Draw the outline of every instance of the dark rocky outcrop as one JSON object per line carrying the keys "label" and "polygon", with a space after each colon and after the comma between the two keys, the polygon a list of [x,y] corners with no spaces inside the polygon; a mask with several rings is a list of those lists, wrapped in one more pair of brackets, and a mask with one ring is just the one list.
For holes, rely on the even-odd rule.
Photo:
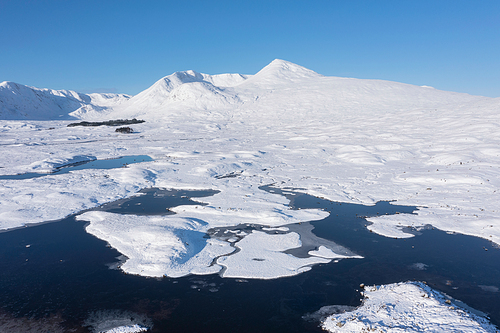
{"label": "dark rocky outcrop", "polygon": [[120,127],[115,130],[115,132],[124,133],[126,134],[133,133],[133,129],[129,127]]}
{"label": "dark rocky outcrop", "polygon": [[143,120],[138,120],[134,118],[132,119],[121,119],[113,120],[98,122],[92,122],[84,121],[77,123],[71,123],[67,125],[68,127],[81,126],[90,126],[88,127],[97,126],[121,126],[125,125],[136,124],[146,122]]}

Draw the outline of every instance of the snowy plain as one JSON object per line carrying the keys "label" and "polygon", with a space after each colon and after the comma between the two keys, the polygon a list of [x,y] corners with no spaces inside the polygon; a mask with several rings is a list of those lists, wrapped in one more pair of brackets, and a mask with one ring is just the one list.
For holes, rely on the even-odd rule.
{"label": "snowy plain", "polygon": [[[498,207],[500,183],[500,98],[481,97],[386,81],[327,77],[283,60],[276,60],[254,75],[227,74],[210,75],[187,71],[166,76],[136,96],[84,94],[27,87],[9,82],[0,83],[0,150],[4,158],[0,165],[0,175],[34,172],[48,173],[42,178],[0,181],[0,229],[5,230],[58,219],[120,199],[133,196],[143,188],[204,189],[219,190],[215,195],[196,199],[207,205],[181,206],[171,209],[178,214],[162,217],[136,217],[89,211],[77,217],[91,222],[86,230],[109,243],[130,258],[121,267],[124,271],[145,276],[178,276],[222,272],[228,277],[273,278],[306,272],[312,265],[343,256],[321,247],[306,260],[282,253],[287,249],[301,246],[297,233],[273,236],[254,231],[235,244],[201,237],[209,228],[233,226],[244,223],[275,227],[325,218],[329,214],[321,210],[291,210],[285,197],[262,190],[260,186],[271,184],[339,202],[370,204],[383,200],[420,207],[416,213],[370,217],[369,229],[383,236],[400,238],[415,236],[404,232],[404,227],[421,228],[431,225],[442,230],[481,237],[500,245],[500,211]],[[88,169],[63,174],[49,173],[59,166],[74,162],[75,158],[106,159],[132,155],[148,155],[155,160],[110,170]],[[66,127],[69,123],[80,120],[97,121],[128,118],[145,119],[145,123],[133,125],[134,134],[121,134],[108,127]]]}

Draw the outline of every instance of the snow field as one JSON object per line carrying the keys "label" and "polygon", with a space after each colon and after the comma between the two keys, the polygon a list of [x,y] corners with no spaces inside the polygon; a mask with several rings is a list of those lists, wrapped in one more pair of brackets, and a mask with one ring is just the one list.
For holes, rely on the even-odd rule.
{"label": "snow field", "polygon": [[[381,200],[395,200],[397,204],[419,206],[417,214],[370,217],[370,230],[391,237],[410,237],[400,229],[409,226],[418,228],[430,224],[436,228],[485,238],[500,245],[500,213],[497,207],[500,184],[500,99],[473,96],[385,81],[325,77],[299,66],[278,59],[253,76],[231,75],[211,76],[190,71],[175,73],[160,80],[144,92],[111,107],[103,114],[79,115],[87,119],[138,118],[147,122],[134,126],[137,133],[130,135],[114,134],[114,128],[66,128],[67,122],[54,120],[53,114],[46,114],[48,121],[0,121],[0,152],[9,157],[1,162],[0,174],[46,171],[78,156],[91,156],[99,159],[131,155],[150,155],[155,161],[112,170],[85,170],[24,180],[3,180],[0,184],[0,228],[5,229],[56,219],[121,198],[132,196],[142,188],[207,189],[220,190],[219,194],[202,200],[209,206],[176,207],[172,210],[186,218],[197,218],[214,227],[251,223],[275,227],[321,217],[321,211],[303,216],[287,208],[287,199],[257,189],[260,185],[274,184],[282,187],[297,188],[306,193],[334,201],[371,204]],[[201,93],[207,100],[180,99],[171,94],[177,89],[195,95]],[[199,89],[212,91],[206,94]]]}
{"label": "snow field", "polygon": [[270,279],[295,275],[308,271],[312,265],[322,263],[328,263],[330,260],[313,256],[306,258],[297,258],[292,255],[283,253],[283,251],[301,246],[300,238],[297,233],[291,233],[280,235],[270,235],[263,232],[254,231],[235,244],[240,251],[232,255],[219,258],[217,263],[225,267],[221,276],[231,278],[249,278]]}

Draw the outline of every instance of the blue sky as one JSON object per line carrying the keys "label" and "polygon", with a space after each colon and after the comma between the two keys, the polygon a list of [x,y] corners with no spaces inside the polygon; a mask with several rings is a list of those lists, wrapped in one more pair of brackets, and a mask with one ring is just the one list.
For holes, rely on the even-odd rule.
{"label": "blue sky", "polygon": [[135,94],[147,88],[157,80],[176,71],[191,69],[208,74],[231,73],[253,74],[276,58],[291,61],[324,75],[388,80],[419,85],[428,85],[440,89],[500,98],[500,1],[424,0],[365,1],[359,0],[253,1],[147,1],[93,1],[52,1],[0,0],[0,81],[11,81],[40,88],[67,89],[85,92],[105,91]]}

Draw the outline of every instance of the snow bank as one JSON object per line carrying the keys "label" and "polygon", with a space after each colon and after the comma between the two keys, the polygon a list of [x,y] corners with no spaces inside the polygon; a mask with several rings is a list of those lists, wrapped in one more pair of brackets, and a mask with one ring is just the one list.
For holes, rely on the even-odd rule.
{"label": "snow bank", "polygon": [[144,332],[148,330],[149,329],[136,324],[133,325],[116,327],[109,330],[103,331],[106,333],[127,333]]}
{"label": "snow bank", "polygon": [[365,287],[363,294],[364,298],[362,305],[354,310],[329,316],[322,323],[322,328],[330,332],[362,332],[366,331],[389,332],[485,332],[494,333],[498,332],[497,328],[488,322],[486,318],[472,313],[462,308],[452,299],[419,282],[407,282],[387,285]]}

